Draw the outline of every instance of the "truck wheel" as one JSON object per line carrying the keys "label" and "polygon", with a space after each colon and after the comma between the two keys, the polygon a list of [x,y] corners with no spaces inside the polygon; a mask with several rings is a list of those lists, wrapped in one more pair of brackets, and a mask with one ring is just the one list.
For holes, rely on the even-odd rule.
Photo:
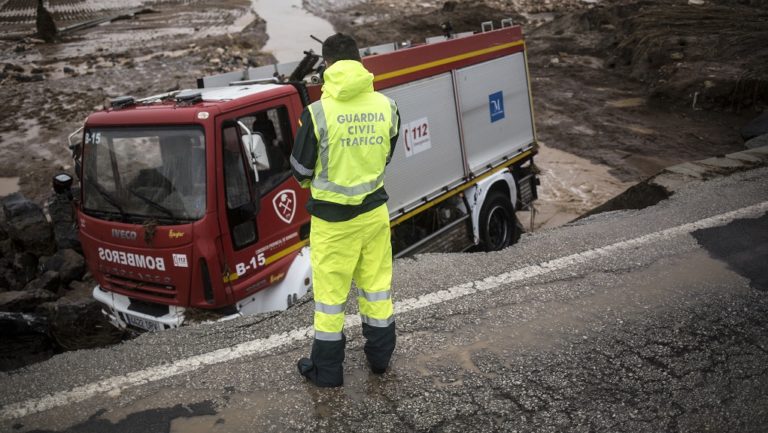
{"label": "truck wheel", "polygon": [[502,193],[498,192],[491,192],[484,202],[479,216],[481,248],[486,251],[498,251],[511,245],[518,240],[522,231],[522,227],[518,221],[514,212],[514,209],[508,198]]}

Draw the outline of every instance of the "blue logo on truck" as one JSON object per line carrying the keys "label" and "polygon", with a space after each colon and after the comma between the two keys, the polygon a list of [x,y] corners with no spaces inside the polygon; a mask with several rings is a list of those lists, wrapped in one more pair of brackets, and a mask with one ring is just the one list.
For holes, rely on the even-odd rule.
{"label": "blue logo on truck", "polygon": [[502,90],[497,92],[489,95],[489,99],[490,119],[491,123],[495,122],[502,119],[505,117],[503,101],[503,94]]}

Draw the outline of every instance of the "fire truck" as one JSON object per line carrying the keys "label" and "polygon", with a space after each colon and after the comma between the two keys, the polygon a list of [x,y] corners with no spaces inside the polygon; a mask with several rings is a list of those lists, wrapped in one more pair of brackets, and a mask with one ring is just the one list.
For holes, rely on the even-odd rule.
{"label": "fire truck", "polygon": [[[249,69],[198,79],[198,88],[141,98],[121,97],[87,118],[83,126],[69,137],[80,187],[75,196],[76,220],[87,266],[98,283],[93,292],[114,326],[156,330],[179,327],[191,311],[210,310],[222,318],[287,309],[312,289],[309,247],[310,218],[304,206],[309,195],[290,174],[290,155],[298,120],[304,107],[322,96],[322,59],[310,50],[301,61]],[[361,49],[364,66],[374,74],[374,87],[398,102],[401,118],[400,137],[385,176],[395,257],[438,251],[499,250],[516,242],[522,229],[515,212],[529,207],[536,198],[537,179],[532,161],[537,149],[525,46],[521,29],[506,19],[498,30],[486,22],[483,32],[439,36],[420,44],[394,43]],[[72,177],[54,177],[54,188],[70,188]]]}

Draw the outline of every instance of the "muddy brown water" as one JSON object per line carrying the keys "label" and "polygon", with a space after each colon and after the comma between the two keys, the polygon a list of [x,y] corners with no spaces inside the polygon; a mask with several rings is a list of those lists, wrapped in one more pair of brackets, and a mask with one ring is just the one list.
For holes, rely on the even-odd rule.
{"label": "muddy brown water", "polygon": [[324,19],[311,14],[304,9],[300,0],[252,0],[252,7],[267,24],[266,30],[269,38],[263,50],[272,53],[280,63],[296,61],[301,60],[303,51],[311,49],[319,53],[321,47],[318,42],[311,39],[310,34],[322,40],[335,33],[331,24]]}
{"label": "muddy brown water", "polygon": [[13,194],[19,190],[19,177],[0,177],[0,197],[3,196]]}

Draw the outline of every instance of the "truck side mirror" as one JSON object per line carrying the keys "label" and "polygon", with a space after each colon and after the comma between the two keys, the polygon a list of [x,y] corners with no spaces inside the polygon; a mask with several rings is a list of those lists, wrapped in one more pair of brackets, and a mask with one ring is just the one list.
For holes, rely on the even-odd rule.
{"label": "truck side mirror", "polygon": [[249,136],[245,135],[242,137],[251,158],[251,163],[256,174],[260,170],[266,170],[270,169],[270,165],[262,133],[255,132],[249,137],[251,138],[250,145],[248,140]]}
{"label": "truck side mirror", "polygon": [[252,212],[256,215],[260,210],[260,205],[261,195],[259,185],[258,171],[255,140],[254,141],[255,135],[240,121],[236,122],[245,133],[241,135],[241,142],[247,156],[251,171],[253,182],[252,189],[253,193],[251,197],[251,202]]}

